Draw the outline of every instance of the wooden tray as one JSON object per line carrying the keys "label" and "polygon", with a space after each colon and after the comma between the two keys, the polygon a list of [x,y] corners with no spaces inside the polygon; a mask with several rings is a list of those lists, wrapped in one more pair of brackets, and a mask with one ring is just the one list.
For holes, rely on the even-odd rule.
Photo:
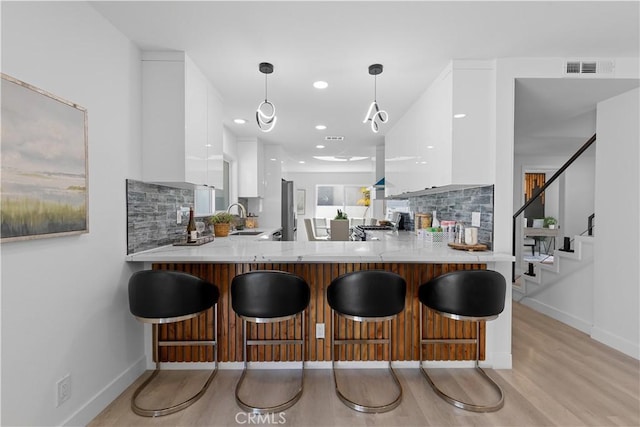
{"label": "wooden tray", "polygon": [[460,250],[473,251],[484,251],[488,249],[487,245],[481,244],[469,245],[465,244],[453,243],[448,243],[448,246],[454,249]]}

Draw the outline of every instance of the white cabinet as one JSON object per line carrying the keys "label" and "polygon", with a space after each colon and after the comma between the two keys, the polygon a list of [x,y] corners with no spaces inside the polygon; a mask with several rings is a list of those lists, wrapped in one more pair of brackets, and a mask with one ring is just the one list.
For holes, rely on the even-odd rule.
{"label": "white cabinet", "polygon": [[222,183],[222,101],[212,86],[192,61],[182,52],[144,52],[142,65],[143,111],[143,180],[157,182],[187,183],[220,187]]}
{"label": "white cabinet", "polygon": [[[391,196],[432,187],[454,184],[484,184],[493,182],[492,175],[495,144],[494,124],[495,98],[494,69],[492,61],[456,61],[450,63],[388,133],[385,139],[385,196]],[[465,118],[453,118],[457,114],[465,114]]]}
{"label": "white cabinet", "polygon": [[262,142],[256,138],[239,138],[237,142],[238,170],[238,197],[264,197],[265,186],[264,161],[264,150]]}

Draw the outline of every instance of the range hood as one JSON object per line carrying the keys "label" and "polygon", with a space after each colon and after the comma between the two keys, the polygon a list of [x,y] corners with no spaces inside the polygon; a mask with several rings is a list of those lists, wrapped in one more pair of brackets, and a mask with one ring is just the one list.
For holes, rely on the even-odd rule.
{"label": "range hood", "polygon": [[383,177],[373,185],[374,188],[379,189],[384,189],[385,187],[385,178]]}
{"label": "range hood", "polygon": [[492,184],[451,184],[438,187],[434,186],[430,188],[426,188],[422,190],[407,192],[396,195],[385,197],[385,199],[390,200],[402,200],[407,199],[413,197],[417,197],[438,194],[452,191],[456,191],[487,186]]}

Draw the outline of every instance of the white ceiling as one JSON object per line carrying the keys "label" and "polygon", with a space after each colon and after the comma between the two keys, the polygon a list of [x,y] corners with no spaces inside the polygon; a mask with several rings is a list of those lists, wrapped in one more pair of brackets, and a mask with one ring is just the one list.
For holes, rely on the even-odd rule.
{"label": "white ceiling", "polygon": [[[406,111],[451,59],[488,59],[506,57],[538,57],[607,58],[639,56],[639,1],[584,1],[554,2],[412,1],[286,1],[282,2],[264,1],[172,1],[150,2],[91,2],[97,10],[143,50],[184,50],[207,76],[223,97],[225,107],[224,124],[237,136],[256,136],[268,143],[282,144],[287,156],[285,170],[329,170],[327,162],[313,161],[313,155],[375,156],[375,146],[384,143],[384,135]],[[539,80],[519,83],[519,111],[526,111],[526,117],[518,118],[520,141],[535,141],[537,129],[548,128],[543,121],[557,118],[553,111],[567,95],[562,81],[549,88]],[[260,133],[255,123],[255,109],[264,98],[264,75],[257,70],[260,62],[271,62],[276,69],[268,78],[268,97],[277,107],[278,123],[271,133]],[[368,74],[368,65],[382,63],[385,71],[377,78],[377,101],[390,114],[390,121],[375,135],[362,120],[373,97],[374,78]],[[569,89],[576,110],[573,114],[583,113],[590,103],[594,106],[594,96],[582,97],[587,91]],[[339,164],[353,171],[374,169],[369,160]],[[322,92],[312,87],[314,80],[326,80],[330,86]],[[326,135],[344,135],[344,142],[324,142]],[[604,84],[598,96],[609,97],[608,87]],[[232,123],[238,117],[247,119],[245,126]],[[313,127],[318,124],[326,124],[327,130],[319,131]],[[321,143],[327,146],[322,151],[314,146]]]}

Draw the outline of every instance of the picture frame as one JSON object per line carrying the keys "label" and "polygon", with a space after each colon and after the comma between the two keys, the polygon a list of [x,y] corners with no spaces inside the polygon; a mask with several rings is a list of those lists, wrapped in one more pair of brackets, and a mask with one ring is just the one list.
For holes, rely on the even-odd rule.
{"label": "picture frame", "polygon": [[79,105],[3,73],[1,77],[2,114],[1,179],[1,242],[6,242],[89,233],[88,166],[88,137],[87,110]]}
{"label": "picture frame", "polygon": [[306,193],[305,189],[297,189],[296,192],[296,213],[299,215],[305,215]]}

